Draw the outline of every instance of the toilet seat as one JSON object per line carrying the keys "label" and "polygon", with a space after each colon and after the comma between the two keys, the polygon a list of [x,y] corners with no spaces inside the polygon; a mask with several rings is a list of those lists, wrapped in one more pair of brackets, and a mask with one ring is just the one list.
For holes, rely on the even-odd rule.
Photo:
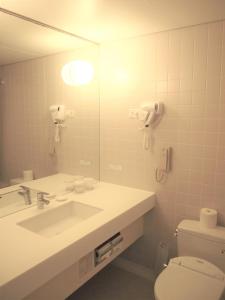
{"label": "toilet seat", "polygon": [[155,300],[220,300],[222,294],[225,288],[225,275],[219,268],[212,264],[202,259],[194,257],[177,257],[170,260],[168,267],[159,275],[156,281],[154,289],[155,296]]}

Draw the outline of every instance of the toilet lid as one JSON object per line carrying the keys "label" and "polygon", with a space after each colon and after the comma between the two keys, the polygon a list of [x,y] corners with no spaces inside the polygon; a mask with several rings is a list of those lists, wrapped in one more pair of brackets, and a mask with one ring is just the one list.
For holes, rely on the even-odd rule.
{"label": "toilet lid", "polygon": [[167,268],[159,275],[156,281],[154,289],[156,299],[160,300],[219,300],[224,290],[225,286],[225,274],[218,268],[214,265],[202,259],[197,258],[193,257],[179,257],[171,259]]}

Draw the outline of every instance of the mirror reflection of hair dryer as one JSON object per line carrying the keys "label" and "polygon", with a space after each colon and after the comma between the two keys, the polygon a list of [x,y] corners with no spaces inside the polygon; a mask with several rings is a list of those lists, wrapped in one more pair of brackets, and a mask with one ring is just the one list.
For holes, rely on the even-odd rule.
{"label": "mirror reflection of hair dryer", "polygon": [[[65,111],[65,107],[64,105],[60,105],[56,104],[57,105],[51,105],[49,108],[49,110],[51,114],[52,120],[54,124],[55,128],[54,129],[54,143],[60,143],[60,129],[66,126],[64,124],[66,116]],[[51,152],[55,152],[54,146],[53,145],[53,150],[49,151]]]}
{"label": "mirror reflection of hair dryer", "polygon": [[64,122],[65,120],[65,106],[63,105],[53,105],[49,108],[52,118],[52,119],[54,123],[55,124],[59,124]]}

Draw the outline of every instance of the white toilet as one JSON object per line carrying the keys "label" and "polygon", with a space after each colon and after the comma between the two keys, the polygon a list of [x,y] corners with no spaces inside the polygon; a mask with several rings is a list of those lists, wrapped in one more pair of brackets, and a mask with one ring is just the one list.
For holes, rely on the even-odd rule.
{"label": "white toilet", "polygon": [[171,259],[165,270],[161,272],[161,273],[156,280],[154,288],[155,300],[220,300],[225,299],[223,295],[225,288],[225,227],[217,227],[213,229],[206,229],[201,226],[199,221],[185,220],[178,225],[177,234],[178,257]]}

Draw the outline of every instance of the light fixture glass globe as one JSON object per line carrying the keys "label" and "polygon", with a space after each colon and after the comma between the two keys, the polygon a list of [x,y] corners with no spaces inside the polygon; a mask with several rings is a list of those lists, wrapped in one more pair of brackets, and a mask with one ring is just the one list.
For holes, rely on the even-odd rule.
{"label": "light fixture glass globe", "polygon": [[93,79],[94,71],[92,66],[89,62],[80,60],[75,60],[77,61],[72,61],[64,65],[61,72],[61,75],[65,83],[72,86],[83,85],[87,84]]}

